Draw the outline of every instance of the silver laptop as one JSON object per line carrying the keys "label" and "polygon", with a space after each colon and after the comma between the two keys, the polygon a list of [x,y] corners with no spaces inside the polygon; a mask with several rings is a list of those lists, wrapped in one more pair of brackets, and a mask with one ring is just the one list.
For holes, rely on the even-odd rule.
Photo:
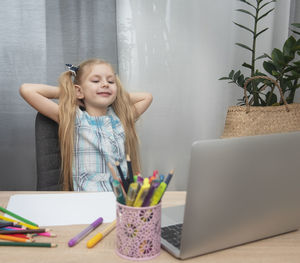
{"label": "silver laptop", "polygon": [[300,132],[235,138],[198,141],[192,145],[191,158],[185,206],[162,209],[162,247],[177,257],[183,259],[212,252],[257,240],[292,231],[300,228]]}

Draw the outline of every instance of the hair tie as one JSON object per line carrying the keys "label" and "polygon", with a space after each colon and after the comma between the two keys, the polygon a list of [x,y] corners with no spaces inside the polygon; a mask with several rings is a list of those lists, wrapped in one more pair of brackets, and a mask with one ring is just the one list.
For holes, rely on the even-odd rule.
{"label": "hair tie", "polygon": [[76,76],[76,74],[79,69],[79,65],[78,67],[71,64],[65,64],[69,72],[70,71],[75,78]]}

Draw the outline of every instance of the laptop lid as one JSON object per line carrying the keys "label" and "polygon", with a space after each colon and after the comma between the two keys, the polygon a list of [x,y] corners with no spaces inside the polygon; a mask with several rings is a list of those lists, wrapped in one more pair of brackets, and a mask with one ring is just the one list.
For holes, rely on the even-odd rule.
{"label": "laptop lid", "polygon": [[179,257],[186,258],[211,252],[298,229],[300,224],[300,132],[290,133],[200,141],[195,142],[192,146],[191,158],[181,242]]}

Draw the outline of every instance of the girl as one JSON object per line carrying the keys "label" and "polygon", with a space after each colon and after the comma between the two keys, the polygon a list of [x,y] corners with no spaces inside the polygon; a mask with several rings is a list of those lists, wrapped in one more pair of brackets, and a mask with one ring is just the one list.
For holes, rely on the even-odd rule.
{"label": "girl", "polygon": [[[78,67],[69,65],[69,70],[61,74],[58,87],[40,84],[23,84],[20,88],[20,94],[29,104],[41,113],[57,122],[59,126],[59,137],[62,163],[61,168],[62,172],[63,190],[90,191],[112,191],[109,181],[110,174],[107,164],[119,161],[123,174],[127,175],[126,153],[131,157],[133,172],[137,174],[140,170],[138,151],[138,140],[135,128],[135,122],[140,115],[145,112],[152,102],[152,95],[148,93],[127,93],[123,88],[111,65],[104,61],[97,59],[92,59],[81,63]],[[59,97],[59,105],[51,100]]]}

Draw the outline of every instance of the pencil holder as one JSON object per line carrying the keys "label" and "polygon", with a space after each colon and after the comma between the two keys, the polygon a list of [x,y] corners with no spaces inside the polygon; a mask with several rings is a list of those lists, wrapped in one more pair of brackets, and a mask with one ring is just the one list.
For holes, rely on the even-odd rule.
{"label": "pencil holder", "polygon": [[149,207],[132,207],[123,205],[117,202],[117,222],[116,229],[117,237],[116,246],[116,251],[118,255],[124,258],[134,260],[146,260],[154,258],[160,254],[161,238],[161,204]]}

